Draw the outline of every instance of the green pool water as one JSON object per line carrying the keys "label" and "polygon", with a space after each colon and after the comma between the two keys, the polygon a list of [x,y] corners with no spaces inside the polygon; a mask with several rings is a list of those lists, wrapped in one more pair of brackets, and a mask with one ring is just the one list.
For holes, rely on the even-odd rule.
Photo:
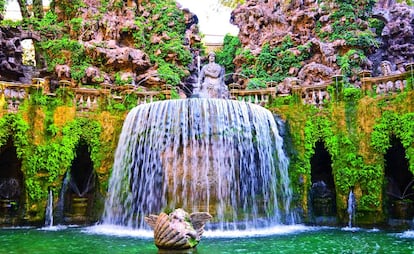
{"label": "green pool water", "polygon": [[[197,248],[192,253],[203,254],[230,253],[322,253],[414,253],[414,231],[396,232],[391,232],[379,230],[371,230],[359,229],[347,230],[339,228],[324,228],[305,227],[285,232],[281,231],[269,232],[260,236],[248,236],[240,237],[241,233],[236,232],[226,235],[208,231]],[[103,233],[90,228],[70,227],[52,230],[48,230],[32,228],[12,228],[0,229],[0,253],[79,253],[83,254],[92,253],[159,253],[150,235],[140,236],[140,234],[129,234],[108,235],[109,231]]]}

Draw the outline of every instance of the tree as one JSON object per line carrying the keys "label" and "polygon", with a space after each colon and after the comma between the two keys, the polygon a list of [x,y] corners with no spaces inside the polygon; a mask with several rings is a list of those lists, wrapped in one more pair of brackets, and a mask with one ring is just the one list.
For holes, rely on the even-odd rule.
{"label": "tree", "polygon": [[27,1],[25,0],[17,0],[18,4],[19,4],[20,10],[22,17],[23,20],[26,20],[30,18],[30,14],[27,7]]}
{"label": "tree", "polygon": [[3,17],[5,10],[5,8],[6,0],[0,0],[0,21],[4,19],[4,15]]}
{"label": "tree", "polygon": [[38,19],[42,19],[44,15],[43,14],[43,5],[42,0],[33,0],[33,9],[34,17]]}

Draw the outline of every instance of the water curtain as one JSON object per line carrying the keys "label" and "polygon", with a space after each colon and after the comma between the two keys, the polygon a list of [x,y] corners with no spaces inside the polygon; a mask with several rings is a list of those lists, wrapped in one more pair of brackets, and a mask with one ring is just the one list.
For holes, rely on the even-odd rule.
{"label": "water curtain", "polygon": [[149,214],[181,207],[190,212],[209,211],[214,217],[214,223],[209,223],[215,228],[223,230],[244,229],[264,227],[287,222],[291,218],[290,205],[292,194],[289,184],[288,171],[289,161],[283,150],[283,140],[279,133],[274,117],[271,112],[260,106],[237,101],[214,99],[188,99],[163,101],[141,105],[132,109],[125,120],[117,149],[103,216],[103,223],[122,225],[134,228],[146,228],[143,217]]}

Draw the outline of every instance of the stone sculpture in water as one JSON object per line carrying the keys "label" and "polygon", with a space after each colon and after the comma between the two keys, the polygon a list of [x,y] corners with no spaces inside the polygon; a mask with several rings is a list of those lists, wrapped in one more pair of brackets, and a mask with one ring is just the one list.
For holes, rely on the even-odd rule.
{"label": "stone sculpture in water", "polygon": [[154,243],[159,249],[168,250],[181,250],[193,248],[198,244],[204,231],[204,224],[212,218],[212,217],[208,212],[200,212],[189,214],[181,208],[178,208],[168,215],[163,212],[158,215],[150,215],[145,217],[145,221],[154,231]]}
{"label": "stone sculpture in water", "polygon": [[193,97],[210,98],[229,98],[229,93],[227,87],[224,82],[224,72],[225,74],[224,68],[215,62],[215,52],[210,52],[208,56],[209,63],[204,66],[201,70],[199,74],[199,82],[194,85]]}

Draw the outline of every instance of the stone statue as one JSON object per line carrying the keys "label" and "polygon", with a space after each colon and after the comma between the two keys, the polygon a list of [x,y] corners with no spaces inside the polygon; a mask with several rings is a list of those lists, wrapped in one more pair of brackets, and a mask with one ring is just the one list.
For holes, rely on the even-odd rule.
{"label": "stone statue", "polygon": [[209,63],[204,66],[201,70],[199,76],[199,81],[194,87],[193,93],[193,97],[210,98],[229,98],[229,95],[227,87],[224,82],[224,72],[225,74],[224,68],[215,62],[215,52],[210,52],[208,56]]}
{"label": "stone statue", "polygon": [[204,224],[213,217],[208,212],[201,212],[193,213],[190,215],[182,209],[178,208],[168,215],[163,212],[158,215],[150,215],[145,217],[146,222],[154,231],[154,243],[159,249],[166,250],[183,250],[193,248],[198,244],[204,231]]}

